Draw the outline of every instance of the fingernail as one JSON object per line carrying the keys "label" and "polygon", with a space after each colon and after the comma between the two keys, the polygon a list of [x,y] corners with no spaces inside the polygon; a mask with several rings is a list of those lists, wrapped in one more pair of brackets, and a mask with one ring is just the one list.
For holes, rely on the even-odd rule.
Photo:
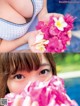
{"label": "fingernail", "polygon": [[38,102],[36,101],[35,100],[32,104],[32,106],[39,106]]}
{"label": "fingernail", "polygon": [[27,95],[24,101],[22,106],[31,106],[31,98],[28,96]]}
{"label": "fingernail", "polygon": [[21,95],[17,95],[16,98],[17,99],[21,99],[23,97]]}
{"label": "fingernail", "polygon": [[68,40],[67,45],[70,45],[70,41],[69,42]]}
{"label": "fingernail", "polygon": [[18,95],[17,95],[12,105],[10,106],[21,106],[22,102],[22,96]]}
{"label": "fingernail", "polygon": [[26,96],[26,98],[24,98],[28,101],[32,101],[31,100],[30,96]]}

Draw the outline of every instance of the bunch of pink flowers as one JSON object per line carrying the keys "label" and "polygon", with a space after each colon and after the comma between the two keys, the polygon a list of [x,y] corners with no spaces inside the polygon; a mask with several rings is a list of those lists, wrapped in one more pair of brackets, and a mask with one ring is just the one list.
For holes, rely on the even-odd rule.
{"label": "bunch of pink flowers", "polygon": [[66,14],[66,15],[62,17],[63,16],[57,17],[51,16],[49,20],[49,22],[47,22],[39,21],[37,27],[36,25],[36,29],[41,31],[36,37],[35,45],[36,43],[36,49],[37,49],[43,52],[52,52],[57,53],[64,52],[65,49],[66,51],[66,47],[69,43],[70,45],[71,36],[69,36],[69,30],[70,32],[73,28],[73,24],[74,20],[73,16],[69,15],[71,14]]}
{"label": "bunch of pink flowers", "polygon": [[[32,101],[38,101],[39,105],[40,106],[78,106],[76,102],[70,99],[68,95],[66,93],[64,86],[64,81],[60,78],[56,76],[53,76],[49,81],[45,82],[39,82],[29,83],[25,88],[22,93],[18,94],[11,93],[6,95],[5,98],[9,99],[8,100],[8,106],[11,106],[16,96],[18,95],[22,96],[23,101],[25,100],[23,99],[25,99],[27,95],[31,97]],[[26,104],[24,104],[24,106],[26,106]],[[22,102],[22,106],[23,106],[23,104]]]}

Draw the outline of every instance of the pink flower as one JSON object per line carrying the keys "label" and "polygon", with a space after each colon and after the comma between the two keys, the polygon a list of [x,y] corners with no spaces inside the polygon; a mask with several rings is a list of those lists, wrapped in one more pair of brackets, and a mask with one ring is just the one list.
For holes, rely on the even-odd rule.
{"label": "pink flower", "polygon": [[[63,49],[64,51],[62,41],[56,37],[52,37],[54,38],[49,39],[49,43],[46,47],[46,51],[51,52],[58,52],[56,53],[61,52],[62,52]],[[55,49],[55,47],[56,47],[56,48]]]}
{"label": "pink flower", "polygon": [[57,53],[63,52],[66,48],[67,44],[70,43],[71,38],[68,36],[68,31],[72,30],[73,26],[74,19],[73,16],[72,16],[69,14],[68,14],[63,17],[55,18],[57,17],[51,16],[49,22],[47,23],[40,21],[39,23],[38,21],[37,30],[41,30],[44,36],[43,39],[48,40],[49,40],[49,43],[45,45],[43,45],[45,49],[46,47],[46,52],[59,52]]}
{"label": "pink flower", "polygon": [[66,14],[64,18],[65,22],[69,23],[68,24],[68,26],[64,29],[67,30],[72,30],[73,26],[73,25],[75,18],[69,14]]}
{"label": "pink flower", "polygon": [[[6,98],[11,101],[8,101],[8,106],[11,106],[16,96],[17,95],[19,95],[23,97],[23,100],[22,103],[26,97],[26,96],[30,96],[33,102],[34,101],[38,101],[39,105],[40,106],[78,106],[78,105],[75,101],[71,100],[67,94],[66,93],[64,86],[64,81],[60,78],[56,76],[53,76],[49,81],[45,82],[39,82],[29,83],[20,94],[14,94],[11,93],[6,95],[5,98]],[[12,94],[13,96],[10,95]],[[22,105],[23,106],[23,102]],[[24,105],[26,106],[26,104]]]}
{"label": "pink flower", "polygon": [[60,31],[54,26],[52,26],[54,25],[50,26],[49,31],[50,35],[55,36],[57,36]]}
{"label": "pink flower", "polygon": [[39,21],[37,26],[36,27],[37,30],[42,29],[40,28],[44,27],[44,22],[43,21]]}
{"label": "pink flower", "polygon": [[[65,45],[66,45],[68,41],[72,40],[70,39],[72,38],[68,38],[70,37],[66,34],[61,34],[59,38],[62,42],[64,46]],[[63,36],[64,36],[64,37],[63,38]]]}

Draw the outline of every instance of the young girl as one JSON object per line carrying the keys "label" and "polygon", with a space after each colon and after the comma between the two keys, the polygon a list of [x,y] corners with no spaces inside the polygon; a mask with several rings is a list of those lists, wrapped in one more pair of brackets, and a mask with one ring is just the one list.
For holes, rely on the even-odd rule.
{"label": "young girl", "polygon": [[[6,54],[0,54],[0,92],[1,90],[0,94],[0,98],[3,98],[5,95],[6,94],[10,92],[18,93],[22,92],[24,88],[28,82],[41,81],[47,81],[54,75],[56,75],[56,68],[55,63],[53,59],[53,56],[50,54],[43,54],[27,53],[6,53],[8,54],[4,53]],[[26,97],[25,102],[26,102],[26,106],[39,106],[36,104],[38,103],[34,101],[31,105],[31,102],[30,97]],[[21,106],[20,103],[21,98],[20,97],[16,97],[16,101],[15,99],[13,106]]]}
{"label": "young girl", "polygon": [[[7,53],[3,54],[0,54],[0,98],[8,97],[6,98],[11,101],[7,103],[9,103],[8,106],[44,106],[56,106],[56,105],[60,106],[64,105],[65,106],[78,106],[74,101],[70,100],[70,99],[67,95],[65,91],[64,86],[63,80],[62,80],[56,76],[56,66],[54,61],[53,56],[54,55],[45,53],[47,54],[31,53]],[[30,83],[34,84],[29,86],[28,86]],[[39,85],[35,85],[34,81],[35,82],[37,82],[35,83]],[[12,95],[14,94],[16,95],[15,97]],[[12,99],[14,97],[14,99],[13,101]],[[27,86],[29,87],[26,89]],[[46,87],[45,85],[46,83]]]}
{"label": "young girl", "polygon": [[30,46],[30,43],[34,42],[34,36],[38,34],[38,31],[32,31],[34,30],[38,20],[48,21],[48,20],[51,15],[60,16],[60,14],[54,14],[50,13],[50,14],[48,13],[46,8],[47,2],[47,0],[16,0],[18,1],[14,0],[0,0],[0,52],[7,52],[15,50],[27,50],[29,49],[28,42]]}

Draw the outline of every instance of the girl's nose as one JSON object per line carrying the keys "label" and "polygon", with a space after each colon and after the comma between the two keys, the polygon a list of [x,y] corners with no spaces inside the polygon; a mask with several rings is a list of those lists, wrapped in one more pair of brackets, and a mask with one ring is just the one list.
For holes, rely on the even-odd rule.
{"label": "girl's nose", "polygon": [[27,83],[32,83],[36,81],[38,81],[38,77],[37,79],[36,76],[29,76],[29,78],[27,78],[26,83],[29,84]]}

